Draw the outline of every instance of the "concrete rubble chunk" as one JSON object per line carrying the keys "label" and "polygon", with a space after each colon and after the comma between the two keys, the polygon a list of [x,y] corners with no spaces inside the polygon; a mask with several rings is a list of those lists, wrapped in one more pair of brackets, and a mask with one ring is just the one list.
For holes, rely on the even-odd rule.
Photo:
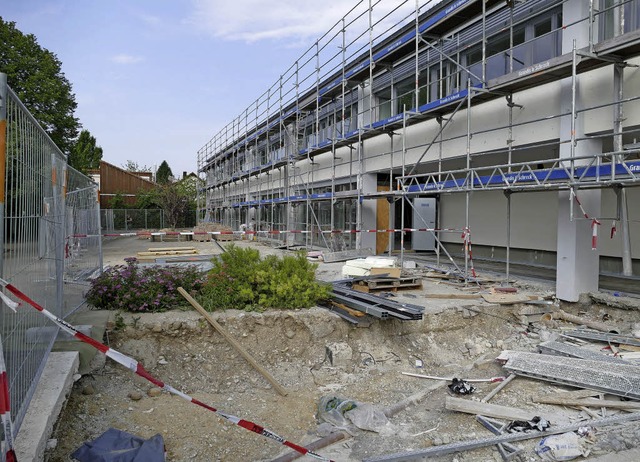
{"label": "concrete rubble chunk", "polygon": [[337,367],[346,367],[350,366],[353,356],[353,352],[351,347],[347,343],[341,342],[329,344],[326,347],[326,355],[328,360],[332,366]]}

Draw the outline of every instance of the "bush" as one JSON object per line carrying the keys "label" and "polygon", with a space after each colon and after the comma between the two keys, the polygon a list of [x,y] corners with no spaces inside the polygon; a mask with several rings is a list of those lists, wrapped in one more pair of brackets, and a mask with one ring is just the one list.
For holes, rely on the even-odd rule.
{"label": "bush", "polygon": [[135,262],[135,258],[125,260],[127,265],[120,265],[110,268],[93,281],[89,290],[86,295],[87,302],[99,309],[122,310],[133,312],[154,312],[167,310],[181,304],[182,298],[177,291],[177,287],[182,287],[187,291],[199,290],[205,280],[195,266],[180,267],[176,266],[154,266],[143,268],[138,268]]}
{"label": "bush", "polygon": [[250,310],[270,308],[309,308],[320,300],[328,298],[330,289],[328,285],[315,281],[315,272],[317,265],[309,262],[303,252],[281,258],[270,256],[261,259],[258,250],[250,248],[241,248],[231,244],[222,255],[213,260],[213,268],[209,271],[207,279],[202,288],[202,304],[207,310],[230,308]]}

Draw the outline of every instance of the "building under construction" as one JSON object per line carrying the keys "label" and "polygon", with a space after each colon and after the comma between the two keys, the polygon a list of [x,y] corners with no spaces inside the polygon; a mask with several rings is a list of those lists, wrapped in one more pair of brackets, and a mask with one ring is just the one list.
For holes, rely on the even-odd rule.
{"label": "building under construction", "polygon": [[200,220],[220,222],[236,230],[251,223],[260,236],[282,240],[284,244],[327,248],[334,251],[367,248],[378,254],[407,250],[433,252],[441,259],[464,254],[467,268],[473,243],[473,257],[505,262],[508,276],[509,262],[556,268],[558,298],[576,302],[580,293],[597,290],[600,271],[632,279],[640,270],[640,228],[640,174],[640,0],[469,0],[384,2],[369,0],[358,3],[280,76],[278,80],[198,151],[198,170],[207,180],[199,198]]}

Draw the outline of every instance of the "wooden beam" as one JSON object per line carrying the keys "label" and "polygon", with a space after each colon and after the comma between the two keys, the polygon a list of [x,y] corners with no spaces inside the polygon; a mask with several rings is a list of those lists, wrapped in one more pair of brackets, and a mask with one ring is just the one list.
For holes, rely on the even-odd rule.
{"label": "wooden beam", "polygon": [[217,321],[192,297],[180,286],[177,290],[216,330],[260,373],[276,390],[280,395],[285,396],[288,394],[287,390],[274,379],[269,372],[260,365],[255,360],[231,335],[227,333]]}

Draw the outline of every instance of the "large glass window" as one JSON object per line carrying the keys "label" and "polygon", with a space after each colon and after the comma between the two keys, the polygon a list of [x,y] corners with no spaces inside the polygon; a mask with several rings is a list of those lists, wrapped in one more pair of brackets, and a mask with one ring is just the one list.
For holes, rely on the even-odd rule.
{"label": "large glass window", "polygon": [[379,91],[375,96],[377,115],[377,120],[382,120],[391,117],[392,113],[391,112],[392,105],[391,107],[391,88],[389,87]]}
{"label": "large glass window", "polygon": [[399,114],[407,110],[407,111],[415,108],[415,82],[413,78],[409,78],[402,81],[397,84],[395,89],[396,95],[396,107],[395,114]]}
{"label": "large glass window", "polygon": [[429,90],[428,81],[429,83],[428,77],[429,73],[427,69],[420,70],[418,81],[419,88],[418,99],[418,106],[424,105],[429,102]]}
{"label": "large glass window", "polygon": [[508,30],[488,38],[486,52],[487,57],[486,68],[486,79],[489,80],[521,68],[525,66],[525,50],[521,48],[516,49],[515,47],[525,42],[525,26],[519,26],[513,30],[513,54],[510,48],[511,44],[510,31]]}

